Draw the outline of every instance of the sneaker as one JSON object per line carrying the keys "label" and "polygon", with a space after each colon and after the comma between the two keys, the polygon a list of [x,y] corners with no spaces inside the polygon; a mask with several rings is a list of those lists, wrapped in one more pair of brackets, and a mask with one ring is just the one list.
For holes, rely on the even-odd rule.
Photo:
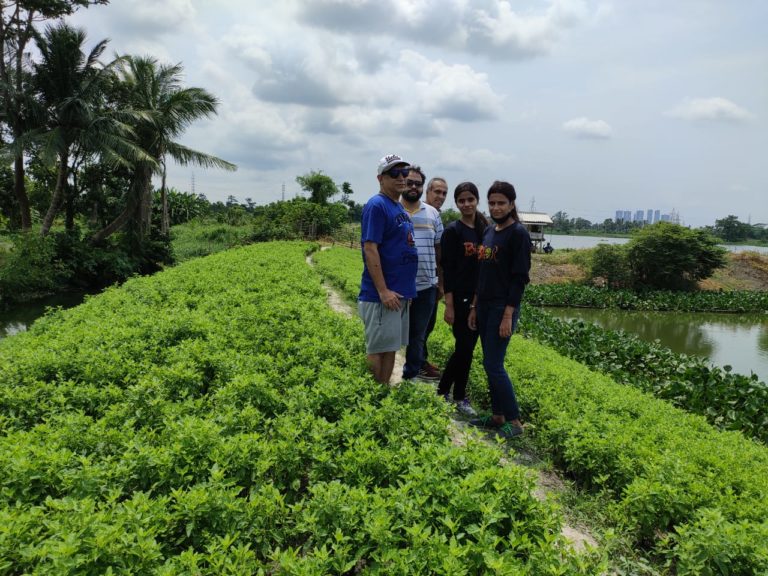
{"label": "sneaker", "polygon": [[456,404],[457,411],[467,416],[472,417],[477,416],[477,413],[471,405],[470,400],[466,398],[459,401]]}
{"label": "sneaker", "polygon": [[497,429],[498,434],[507,439],[511,439],[523,435],[524,432],[522,426],[513,425],[509,422],[505,422],[504,424]]}
{"label": "sneaker", "polygon": [[485,415],[469,420],[468,424],[475,427],[495,429],[502,426],[494,421],[491,415]]}
{"label": "sneaker", "polygon": [[440,380],[441,375],[440,371],[431,366],[427,364],[421,368],[416,378],[423,380],[421,381],[435,382]]}

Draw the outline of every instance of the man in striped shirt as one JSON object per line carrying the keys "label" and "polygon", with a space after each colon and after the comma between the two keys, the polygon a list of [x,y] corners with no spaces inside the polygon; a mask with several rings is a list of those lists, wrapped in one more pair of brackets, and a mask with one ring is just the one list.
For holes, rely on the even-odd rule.
{"label": "man in striped shirt", "polygon": [[416,280],[417,297],[412,300],[409,315],[409,343],[406,349],[406,360],[403,372],[403,379],[437,380],[422,370],[425,359],[425,348],[427,328],[435,306],[439,282],[438,271],[438,264],[440,257],[440,241],[444,230],[438,210],[421,201],[425,177],[418,166],[412,166],[406,182],[406,189],[401,196],[401,203],[410,216],[414,227],[414,237],[418,254],[418,266]]}

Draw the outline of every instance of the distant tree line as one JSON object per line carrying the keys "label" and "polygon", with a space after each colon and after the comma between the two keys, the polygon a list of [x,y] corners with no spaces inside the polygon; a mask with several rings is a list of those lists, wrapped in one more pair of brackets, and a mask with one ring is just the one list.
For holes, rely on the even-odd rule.
{"label": "distant tree line", "polygon": [[[585,233],[630,234],[650,225],[643,222],[631,222],[622,220],[616,221],[609,218],[597,224],[581,217],[573,218],[563,211],[558,211],[552,216],[554,232],[569,234]],[[751,224],[740,222],[736,216],[730,215],[722,219],[716,220],[714,226],[706,226],[701,228],[724,242],[768,241],[768,223]]]}

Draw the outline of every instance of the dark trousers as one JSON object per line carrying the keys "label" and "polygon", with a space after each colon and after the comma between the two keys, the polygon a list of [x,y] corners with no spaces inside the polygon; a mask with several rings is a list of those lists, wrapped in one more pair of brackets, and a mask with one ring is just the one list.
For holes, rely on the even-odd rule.
{"label": "dark trousers", "polygon": [[406,360],[403,371],[403,379],[414,378],[419,372],[424,362],[424,350],[426,338],[426,329],[433,310],[437,291],[434,286],[417,292],[417,296],[411,302],[409,314],[409,343],[406,349]]}
{"label": "dark trousers", "polygon": [[428,323],[425,336],[424,351],[424,363],[426,363],[428,359],[428,339],[434,328],[435,327],[438,308],[438,301],[436,297],[435,302],[432,314]]}
{"label": "dark trousers", "polygon": [[438,394],[443,395],[448,394],[453,385],[453,401],[459,401],[466,398],[466,389],[474,351],[479,335],[478,331],[474,331],[469,328],[467,323],[472,297],[460,297],[454,294],[454,321],[452,329],[455,340],[454,351],[447,362],[438,387]]}
{"label": "dark trousers", "polygon": [[[504,303],[500,304],[479,303],[477,311],[477,323],[481,341],[484,358],[483,363],[488,380],[492,411],[493,415],[503,415],[506,420],[520,420],[520,412],[513,385],[504,366],[504,361],[510,338],[500,338],[499,333],[499,328],[505,307]],[[514,312],[512,324],[512,334],[515,331],[519,314],[519,306]]]}

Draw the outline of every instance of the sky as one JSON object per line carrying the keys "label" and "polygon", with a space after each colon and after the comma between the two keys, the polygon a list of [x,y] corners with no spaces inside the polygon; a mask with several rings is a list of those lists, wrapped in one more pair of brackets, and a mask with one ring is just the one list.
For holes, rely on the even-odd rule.
{"label": "sky", "polygon": [[768,4],[765,0],[538,0],[112,0],[110,4],[79,11],[69,21],[86,29],[91,44],[109,37],[108,54],[152,55],[163,63],[184,65],[185,85],[205,88],[220,100],[217,117],[196,123],[179,139],[183,144],[238,164],[237,173],[171,165],[167,183],[181,191],[203,192],[210,201],[249,198],[259,205],[303,194],[295,177],[319,169],[339,185],[349,181],[360,204],[377,192],[376,167],[380,157],[393,153],[421,166],[427,177],[442,176],[449,182],[449,208],[454,187],[470,179],[484,192],[494,180],[508,180],[517,188],[519,208],[603,222],[618,210],[675,210],[685,225],[704,226],[732,214],[744,222],[768,223]]}

